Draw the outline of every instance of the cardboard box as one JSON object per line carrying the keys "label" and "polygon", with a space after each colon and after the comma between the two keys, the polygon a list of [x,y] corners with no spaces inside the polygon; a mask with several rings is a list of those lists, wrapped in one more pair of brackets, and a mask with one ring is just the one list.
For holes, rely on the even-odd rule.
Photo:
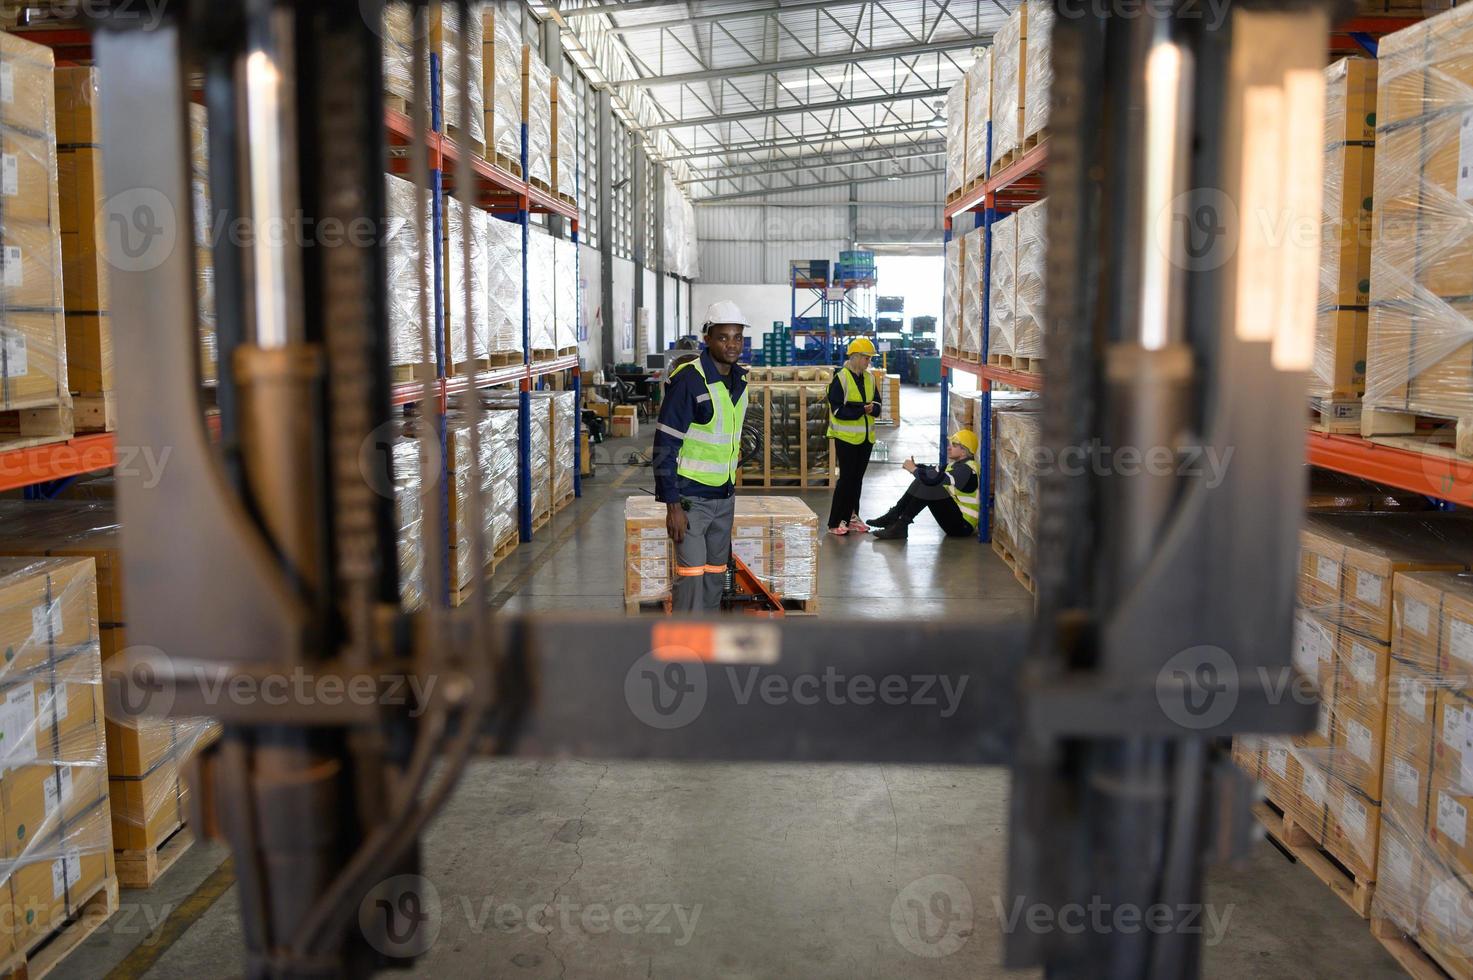
{"label": "cardboard box", "polygon": [[3,207],[7,225],[13,222],[57,228],[59,216],[55,151],[50,132],[36,133],[0,127],[0,203]]}
{"label": "cardboard box", "polygon": [[1368,800],[1379,805],[1382,797],[1382,783],[1385,748],[1386,719],[1384,701],[1367,702],[1338,697],[1333,710],[1333,749],[1331,753],[1331,772],[1337,781],[1355,789]]}
{"label": "cardboard box", "polygon": [[59,243],[55,230],[48,225],[6,221],[3,226],[3,236],[0,240],[0,291],[0,309],[11,310],[60,310],[63,297]]}
{"label": "cardboard box", "polygon": [[1381,807],[1378,801],[1369,798],[1355,785],[1332,778],[1327,809],[1327,826],[1325,844],[1327,850],[1363,880],[1376,879],[1381,822]]}
{"label": "cardboard box", "polygon": [[189,792],[186,782],[180,777],[180,758],[182,750],[177,751],[141,777],[109,777],[109,793],[112,803],[112,831],[115,848],[119,850],[144,850],[155,847],[187,820]]}
{"label": "cardboard box", "polygon": [[1423,853],[1423,824],[1409,830],[1398,823],[1392,811],[1383,805],[1375,900],[1376,914],[1389,919],[1408,934],[1414,936],[1418,934],[1426,898],[1426,889]]}
{"label": "cardboard box", "polygon": [[1315,758],[1301,757],[1300,778],[1292,814],[1295,824],[1302,828],[1315,842],[1324,845],[1328,830],[1328,804],[1330,797],[1330,775]]}
{"label": "cardboard box", "polygon": [[55,69],[54,80],[56,124],[56,140],[59,146],[72,144],[95,145],[101,143],[101,132],[99,111],[98,69],[86,66],[64,66]]}
{"label": "cardboard box", "polygon": [[105,630],[125,625],[120,530],[115,504],[111,501],[12,502],[0,502],[0,555],[91,558],[96,570],[97,623]]}
{"label": "cardboard box", "polygon": [[0,407],[7,410],[33,407],[68,406],[70,402],[66,384],[65,327],[63,313],[57,311],[23,312],[11,309],[0,316],[0,338],[0,376],[4,382],[0,389]]}
{"label": "cardboard box", "polygon": [[1278,739],[1265,740],[1263,755],[1263,764],[1259,775],[1264,783],[1267,797],[1285,813],[1292,813],[1297,803],[1298,788],[1302,779],[1302,765],[1287,741]]}
{"label": "cardboard box", "polygon": [[54,56],[50,48],[9,33],[0,33],[0,127],[49,136],[56,128],[55,96],[53,88]]}
{"label": "cardboard box", "polygon": [[16,925],[12,936],[17,948],[23,948],[36,938],[52,932],[78,911],[88,899],[115,877],[112,849],[98,849],[88,843],[105,832],[105,801],[96,801],[82,824],[76,829],[36,844],[34,860],[23,859],[11,872],[9,881],[10,921]]}
{"label": "cardboard box", "polygon": [[637,417],[632,415],[617,415],[612,419],[611,434],[615,437],[628,437],[633,438],[639,436],[639,422]]}
{"label": "cardboard box", "polygon": [[58,167],[61,249],[64,266],[65,306],[69,312],[92,313],[110,310],[109,277],[103,230],[101,226],[105,196],[100,149],[92,147],[63,148],[58,154]]}
{"label": "cardboard box", "polygon": [[1435,851],[1424,849],[1425,898],[1418,926],[1417,942],[1457,977],[1473,974],[1473,961],[1469,955],[1473,950],[1473,889],[1470,885],[1467,869],[1447,865]]}
{"label": "cardboard box", "polygon": [[1427,836],[1434,854],[1448,867],[1473,873],[1473,790],[1436,771],[1432,777],[1430,810]]}
{"label": "cardboard box", "polygon": [[1473,734],[1469,726],[1473,724],[1473,704],[1462,691],[1441,688],[1437,691],[1433,735],[1433,779],[1441,777],[1447,785],[1458,785],[1466,781],[1473,788],[1473,752],[1468,751],[1467,735]]}
{"label": "cardboard box", "polygon": [[1337,143],[1374,140],[1376,123],[1377,63],[1374,59],[1352,57],[1339,59],[1325,69],[1327,99],[1324,123],[1324,142],[1327,148]]}

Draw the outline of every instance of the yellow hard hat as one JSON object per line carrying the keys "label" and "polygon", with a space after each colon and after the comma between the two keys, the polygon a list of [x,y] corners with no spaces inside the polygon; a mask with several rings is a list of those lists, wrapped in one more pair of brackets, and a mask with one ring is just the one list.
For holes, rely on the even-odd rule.
{"label": "yellow hard hat", "polygon": [[977,434],[971,430],[967,429],[962,429],[955,433],[950,437],[950,441],[958,444],[968,450],[968,452],[975,456],[979,448],[979,440]]}
{"label": "yellow hard hat", "polygon": [[877,351],[872,341],[864,337],[857,337],[848,344],[847,355],[862,354],[867,355],[872,357],[876,355]]}

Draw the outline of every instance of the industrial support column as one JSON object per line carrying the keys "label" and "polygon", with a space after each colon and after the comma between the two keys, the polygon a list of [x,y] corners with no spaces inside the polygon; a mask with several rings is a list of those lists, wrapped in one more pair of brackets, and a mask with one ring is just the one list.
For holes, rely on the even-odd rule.
{"label": "industrial support column", "polygon": [[[633,150],[632,173],[631,215],[633,223],[632,256],[634,267],[634,308],[636,348],[633,359],[642,366],[647,349],[639,349],[640,333],[638,329],[640,312],[645,309],[649,298],[646,294],[644,273],[647,267],[648,237],[648,225],[645,218],[648,191],[647,180],[648,160],[643,143],[636,142]],[[643,344],[649,345],[647,320]]]}
{"label": "industrial support column", "polygon": [[601,335],[600,348],[602,365],[613,365],[616,361],[613,327],[612,238],[613,217],[612,196],[612,165],[611,146],[614,133],[610,91],[600,89],[597,93],[597,171],[596,175],[600,263],[600,305]]}
{"label": "industrial support column", "polygon": [[656,178],[650,191],[653,198],[655,239],[650,245],[655,257],[656,275],[655,311],[656,341],[656,352],[666,351],[668,344],[667,335],[669,331],[666,320],[664,298],[666,286],[666,257],[670,252],[665,246],[665,238],[667,231],[663,220],[664,210],[664,180]]}

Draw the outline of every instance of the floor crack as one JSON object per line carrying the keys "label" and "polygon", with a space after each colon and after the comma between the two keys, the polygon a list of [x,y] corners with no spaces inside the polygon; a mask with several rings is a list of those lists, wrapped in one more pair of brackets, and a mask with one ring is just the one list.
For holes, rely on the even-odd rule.
{"label": "floor crack", "polygon": [[[560,894],[571,882],[581,870],[584,862],[581,852],[581,839],[583,835],[591,799],[601,785],[609,770],[609,766],[604,765],[595,783],[582,802],[577,831],[573,843],[577,863],[565,880],[554,890],[548,904],[550,908],[555,908]],[[563,959],[553,948],[551,940],[553,930],[548,928],[543,937],[545,949],[559,964],[559,978],[566,977],[566,965]]]}
{"label": "floor crack", "polygon": [[879,771],[886,790],[892,815],[892,823],[894,828],[891,879],[893,884],[898,883],[898,819],[889,782],[882,765]]}

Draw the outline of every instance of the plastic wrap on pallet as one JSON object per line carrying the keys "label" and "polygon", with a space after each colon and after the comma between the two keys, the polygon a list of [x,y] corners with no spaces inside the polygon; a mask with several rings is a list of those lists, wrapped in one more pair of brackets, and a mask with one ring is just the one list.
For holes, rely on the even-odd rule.
{"label": "plastic wrap on pallet", "polygon": [[553,112],[556,117],[553,148],[554,190],[576,201],[578,194],[578,173],[580,158],[577,136],[577,129],[581,111],[572,87],[562,77],[554,76],[552,83],[553,99]]}
{"label": "plastic wrap on pallet", "polygon": [[532,397],[546,399],[550,404],[550,457],[552,461],[551,490],[554,503],[573,493],[575,413],[578,409],[574,391],[535,392]]}
{"label": "plastic wrap on pallet", "polygon": [[1040,359],[1045,353],[1045,280],[1047,241],[1047,201],[1041,200],[1020,210],[1015,216],[1016,232],[1015,301],[1012,355]]}
{"label": "plastic wrap on pallet", "polygon": [[1322,310],[1352,306],[1364,307],[1369,301],[1373,191],[1372,187],[1375,151],[1372,143],[1349,144],[1341,142],[1324,148],[1322,171],[1321,257],[1317,305]]}
{"label": "plastic wrap on pallet", "polygon": [[994,406],[994,456],[993,479],[994,521],[993,536],[1010,549],[1018,570],[1027,576],[1032,574],[1037,515],[1037,451],[1042,437],[1037,398],[997,401]]}
{"label": "plastic wrap on pallet", "polygon": [[1052,53],[1052,34],[1055,16],[1052,0],[1027,0],[1026,27],[1026,47],[1024,63],[1026,78],[1024,85],[1022,137],[1026,138],[1045,131],[1048,122],[1053,76]]}
{"label": "plastic wrap on pallet", "polygon": [[397,552],[401,606],[413,610],[424,607],[426,590],[423,543],[423,511],[420,450],[415,427],[409,424],[404,431],[396,436],[392,446]]}
{"label": "plastic wrap on pallet", "polygon": [[992,91],[994,58],[992,48],[974,49],[974,59],[966,74],[967,92],[965,163],[962,176],[965,184],[969,185],[986,175],[989,161],[987,152],[989,123],[992,115]]}
{"label": "plastic wrap on pallet", "polygon": [[959,347],[963,304],[962,281],[966,236],[956,236],[947,241],[944,246],[944,276],[943,319],[940,342],[943,349]]}
{"label": "plastic wrap on pallet", "polygon": [[1305,465],[1308,488],[1305,505],[1307,511],[1367,512],[1372,513],[1425,512],[1433,509],[1427,498],[1419,494],[1383,485],[1358,477]]}
{"label": "plastic wrap on pallet", "polygon": [[528,45],[523,47],[524,115],[526,126],[526,154],[528,178],[542,181],[544,185],[551,187],[551,70],[532,46]]}
{"label": "plastic wrap on pallet", "polygon": [[385,175],[386,227],[384,236],[387,271],[387,297],[390,340],[390,361],[391,365],[434,364],[436,357],[434,332],[420,329],[425,320],[421,307],[426,284],[433,285],[433,251],[421,246],[421,231],[429,227],[429,195],[427,191],[421,219],[416,218],[417,189],[413,183],[391,175]]}
{"label": "plastic wrap on pallet", "polygon": [[109,808],[103,696],[94,562],[86,558],[0,558],[0,635],[7,654],[0,676],[0,729],[5,733],[0,759],[0,788],[4,794],[8,845],[0,869],[7,915],[0,937],[0,950],[24,949],[30,941],[57,928],[114,875],[112,827]]}
{"label": "plastic wrap on pallet", "polygon": [[577,244],[565,239],[554,239],[554,301],[555,345],[559,350],[578,346],[578,307],[579,289],[577,273]]}
{"label": "plastic wrap on pallet", "polygon": [[494,545],[499,548],[518,539],[518,412],[490,409],[487,413],[491,420],[490,441],[491,450],[489,458],[494,480],[492,528]]}
{"label": "plastic wrap on pallet", "polygon": [[1473,110],[1473,62],[1466,54],[1473,42],[1473,7],[1462,6],[1382,39],[1379,54],[1374,203],[1375,247],[1372,252],[1371,299],[1364,406],[1371,408],[1455,419],[1473,418],[1473,364],[1468,355],[1473,339],[1473,144],[1468,137]]}
{"label": "plastic wrap on pallet", "polygon": [[[530,453],[528,463],[531,485],[532,519],[537,520],[549,511],[552,499],[551,444],[551,401],[545,397],[538,396],[529,398]],[[518,409],[519,399],[514,393],[487,392],[483,396],[484,404],[489,408],[509,410],[514,414]]]}
{"label": "plastic wrap on pallet", "polygon": [[699,277],[701,269],[693,203],[682,195],[680,204],[681,216],[681,226],[683,238],[684,270],[683,274],[686,278],[693,279]]}
{"label": "plastic wrap on pallet", "polygon": [[[808,601],[817,598],[819,541],[818,517],[802,499],[790,496],[737,495],[732,533],[733,551],[763,583],[786,600]],[[675,553],[667,535],[665,505],[647,496],[626,497],[625,518],[626,561],[625,597],[627,602],[656,601],[670,594]]]}
{"label": "plastic wrap on pallet", "polygon": [[1009,215],[992,224],[992,244],[990,257],[988,291],[989,355],[1014,353],[1015,334],[1016,272],[1017,268],[1018,222],[1016,215]]}
{"label": "plastic wrap on pallet", "polygon": [[191,138],[191,192],[194,215],[193,226],[195,251],[196,309],[202,379],[214,383],[218,373],[218,353],[212,244],[214,240],[216,225],[209,189],[208,127],[206,109],[201,105],[192,102],[189,107],[189,122]]}
{"label": "plastic wrap on pallet", "polygon": [[487,242],[488,341],[492,353],[520,353],[523,349],[522,321],[523,317],[522,241],[520,224],[493,218],[486,223]]}
{"label": "plastic wrap on pallet", "polygon": [[948,404],[948,434],[952,435],[964,429],[971,430],[981,436],[980,424],[981,392],[960,392],[953,390],[949,393]]}
{"label": "plastic wrap on pallet", "polygon": [[946,141],[946,171],[944,192],[948,197],[964,185],[967,157],[968,118],[968,77],[965,73],[948,91],[946,102]]}
{"label": "plastic wrap on pallet", "polygon": [[0,174],[0,308],[0,408],[69,406],[62,291],[61,212],[59,200],[53,55],[50,49],[9,35],[0,35],[0,64],[7,73],[6,98],[0,105],[0,152],[4,170]]}
{"label": "plastic wrap on pallet", "polygon": [[[472,585],[477,575],[489,570],[496,544],[497,516],[496,498],[503,473],[498,456],[496,412],[481,412],[478,444],[473,445],[472,428],[468,413],[454,409],[446,414],[446,425],[449,469],[451,480],[451,544],[452,592],[459,593]],[[481,507],[479,523],[471,520],[471,497],[480,493]],[[483,572],[477,570],[475,548],[479,537]]]}
{"label": "plastic wrap on pallet", "polygon": [[1348,142],[1369,142],[1374,140],[1377,78],[1377,61],[1369,58],[1352,57],[1337,60],[1325,68],[1326,90],[1326,103],[1323,144],[1327,148]]}
{"label": "plastic wrap on pallet", "polygon": [[[471,359],[486,357],[489,316],[489,294],[487,284],[489,269],[488,243],[490,234],[488,223],[494,219],[478,208],[466,208],[457,198],[445,198],[444,256],[446,269],[444,296],[445,326],[451,363],[458,365]],[[471,346],[467,348],[467,320],[471,331]],[[465,244],[468,239],[470,244],[469,265],[465,251]],[[467,304],[467,277],[469,277],[469,308]]]}
{"label": "plastic wrap on pallet", "polygon": [[534,228],[530,230],[527,269],[528,295],[530,319],[529,324],[530,350],[553,350],[557,349],[555,272],[556,268],[556,251],[553,236],[540,229]]}
{"label": "plastic wrap on pallet", "polygon": [[1028,4],[1017,7],[995,34],[992,43],[991,130],[992,135],[990,164],[1022,145],[1021,125],[1025,94],[1026,44]]}
{"label": "plastic wrap on pallet", "polygon": [[483,102],[487,118],[488,157],[498,153],[520,166],[522,141],[521,130],[523,115],[522,88],[522,63],[523,51],[520,4],[507,0],[485,3],[483,37],[492,40],[489,60],[483,57]]}
{"label": "plastic wrap on pallet", "polygon": [[980,356],[981,349],[982,309],[983,301],[984,233],[980,228],[964,235],[965,244],[962,252],[961,287],[961,314],[959,324],[958,349],[961,354],[975,358]]}
{"label": "plastic wrap on pallet", "polygon": [[752,386],[743,427],[739,478],[760,482],[766,477],[790,480],[821,479],[831,473],[830,440],[828,436],[829,412],[827,400],[827,379],[832,372],[820,371],[826,380],[814,384],[788,383]]}
{"label": "plastic wrap on pallet", "polygon": [[[106,237],[100,122],[99,73],[95,67],[60,67],[55,72],[55,106],[60,215],[62,301],[66,311],[67,382],[71,394],[89,396],[88,400],[116,388],[111,323],[110,279]],[[23,268],[28,256],[22,256]]]}
{"label": "plastic wrap on pallet", "polygon": [[[460,53],[462,8],[458,5],[445,5],[441,11],[441,59],[442,113],[447,132],[460,132],[465,112],[469,122],[468,138],[483,149],[487,141],[484,126],[483,77],[483,12],[479,3],[471,2],[465,18],[465,42],[467,57],[463,60]],[[467,105],[462,107],[462,92]]]}
{"label": "plastic wrap on pallet", "polygon": [[412,103],[414,86],[413,71],[414,35],[414,18],[412,4],[405,2],[391,2],[384,4],[382,40],[382,52],[384,87],[384,93]]}

